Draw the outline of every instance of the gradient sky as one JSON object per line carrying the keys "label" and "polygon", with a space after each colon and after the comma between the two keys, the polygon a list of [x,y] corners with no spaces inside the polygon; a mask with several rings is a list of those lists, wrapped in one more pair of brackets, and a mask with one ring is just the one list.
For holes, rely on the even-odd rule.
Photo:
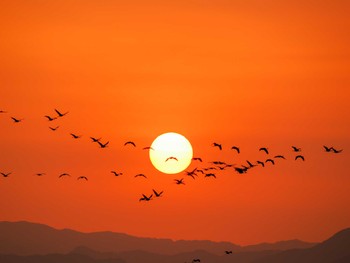
{"label": "gradient sky", "polygon": [[[141,236],[178,239],[204,239],[249,244],[298,238],[308,241],[321,241],[337,231],[350,226],[350,158],[350,36],[349,1],[180,1],[61,1],[0,1],[0,109],[9,113],[0,115],[0,172],[13,172],[9,178],[0,178],[0,220],[25,220],[43,223],[59,228],[71,228],[82,231],[108,230]],[[267,146],[272,155],[284,154],[288,160],[278,162],[274,167],[256,168],[241,176],[231,170],[219,173],[217,178],[186,178],[186,186],[175,185],[173,179],[184,177],[183,173],[176,175],[164,175],[151,166],[147,152],[140,149],[150,145],[157,136],[170,131],[181,133],[192,142],[194,154],[207,162],[217,160],[240,164],[247,160],[254,161],[267,159],[257,148]],[[164,197],[147,203],[137,201],[142,193],[150,193],[151,189],[164,190]],[[54,115],[54,108],[69,112],[68,116],[49,124],[43,115]],[[110,141],[110,148],[100,149],[89,141],[89,135]],[[306,162],[295,161],[291,145],[301,146]],[[323,152],[323,144],[345,150],[337,155]],[[221,153],[210,145],[215,141],[222,143],[224,148]],[[127,139],[135,141],[137,149],[122,146]],[[233,145],[241,146],[242,152],[239,156],[229,149]],[[13,124],[9,116],[24,118],[23,123]],[[72,173],[72,178],[58,179],[58,175],[64,172]],[[124,171],[123,177],[113,177],[110,170]],[[70,132],[84,135],[80,140],[72,140]],[[89,182],[76,181],[76,176],[89,176]],[[150,179],[133,178],[136,173],[145,173]],[[61,125],[57,132],[49,131],[48,125]],[[33,176],[39,172],[48,173],[42,177]],[[193,162],[190,169],[199,165]]]}

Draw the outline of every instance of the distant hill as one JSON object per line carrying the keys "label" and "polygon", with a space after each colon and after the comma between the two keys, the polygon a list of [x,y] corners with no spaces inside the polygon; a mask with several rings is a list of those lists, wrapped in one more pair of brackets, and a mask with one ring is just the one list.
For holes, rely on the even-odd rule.
{"label": "distant hill", "polygon": [[341,231],[337,233],[333,236],[327,240],[311,248],[303,249],[294,249],[281,252],[268,256],[264,257],[261,259],[254,261],[254,263],[296,263],[294,262],[303,263],[308,263],[312,262],[323,263],[341,263],[350,262],[350,228]]}
{"label": "distant hill", "polygon": [[31,223],[27,222],[0,222],[0,254],[32,255],[37,254],[39,255],[57,253],[68,253],[78,247],[83,246],[99,252],[117,252],[141,250],[157,254],[163,254],[172,255],[199,250],[204,250],[212,254],[221,255],[226,250],[231,250],[237,252],[246,252],[270,250],[283,250],[293,248],[302,248],[314,246],[314,244],[300,241],[285,241],[272,244],[265,244],[243,247],[228,242],[196,241],[187,241],[183,240],[175,241],[168,239],[142,238],[120,233],[106,232],[83,233],[67,229],[62,230],[58,230],[42,224]]}
{"label": "distant hill", "polygon": [[[296,240],[279,242],[272,244],[265,243],[252,246],[242,247],[230,243],[222,242],[200,241],[174,241],[166,239],[139,238],[123,234],[109,232],[83,233],[70,230],[57,230],[47,226],[25,222],[0,222],[0,263],[130,263],[166,263],[189,262],[198,257],[204,263],[309,263],[350,263],[350,228],[339,232],[324,242],[314,245]],[[224,250],[234,250],[232,254],[226,255]],[[294,247],[310,246],[306,248],[296,248]],[[289,248],[293,249],[281,251]]]}
{"label": "distant hill", "polygon": [[27,256],[5,255],[0,255],[0,262],[3,263],[64,263],[119,263],[126,263],[126,262],[119,259],[110,259],[96,260],[92,258],[83,255],[73,254],[64,255],[58,254],[50,254],[48,255],[33,255]]}

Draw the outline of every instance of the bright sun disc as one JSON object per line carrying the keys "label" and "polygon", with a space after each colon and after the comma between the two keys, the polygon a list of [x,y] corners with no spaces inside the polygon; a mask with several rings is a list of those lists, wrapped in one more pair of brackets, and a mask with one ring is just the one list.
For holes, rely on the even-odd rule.
{"label": "bright sun disc", "polygon": [[190,164],[193,156],[193,152],[192,147],[189,141],[183,136],[176,133],[170,132],[161,135],[156,138],[152,143],[151,148],[149,152],[151,161],[155,168],[164,173],[171,174],[175,174],[180,172],[186,169]]}

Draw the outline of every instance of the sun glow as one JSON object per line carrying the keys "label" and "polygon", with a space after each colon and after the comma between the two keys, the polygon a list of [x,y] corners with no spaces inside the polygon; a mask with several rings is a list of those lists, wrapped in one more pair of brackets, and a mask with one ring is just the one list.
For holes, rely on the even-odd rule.
{"label": "sun glow", "polygon": [[151,148],[149,152],[151,161],[155,168],[164,173],[171,174],[179,173],[187,168],[190,164],[193,156],[193,152],[192,147],[190,143],[185,137],[181,135],[176,133],[170,132],[171,133],[166,133],[159,136],[152,142]]}

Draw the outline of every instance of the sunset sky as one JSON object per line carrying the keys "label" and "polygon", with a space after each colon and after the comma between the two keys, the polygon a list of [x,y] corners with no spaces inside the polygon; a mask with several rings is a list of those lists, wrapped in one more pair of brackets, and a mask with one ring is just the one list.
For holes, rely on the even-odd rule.
{"label": "sunset sky", "polygon": [[[243,245],[299,238],[306,241],[321,241],[337,231],[350,226],[350,33],[350,2],[345,0],[305,1],[212,0],[172,1],[78,1],[9,1],[0,2],[0,109],[8,112],[0,114],[0,172],[13,172],[8,178],[0,177],[0,220],[40,222],[58,228],[69,228],[85,232],[106,230],[147,237],[228,241]],[[203,158],[203,164],[193,161],[188,170],[211,165],[207,162],[219,160],[239,165],[283,154],[288,160],[277,160],[275,166],[257,167],[240,176],[232,168],[217,172],[217,179],[200,176],[194,180],[183,173],[172,175],[162,174],[151,165],[148,152],[141,148],[150,145],[157,136],[166,132],[178,132],[191,142],[195,156]],[[151,194],[153,189],[164,190],[164,197],[147,202],[138,202],[141,194]],[[54,122],[48,122],[43,115],[55,115],[54,108],[70,113]],[[110,141],[108,148],[101,149],[90,141],[89,136],[102,137],[102,141]],[[291,145],[301,147],[306,162],[295,161]],[[323,145],[344,149],[341,154],[325,153]],[[122,146],[129,140],[136,142],[137,148]],[[185,178],[186,185],[175,185],[174,179]],[[211,146],[213,142],[223,143],[223,151]],[[230,149],[234,144],[242,149],[239,155]],[[257,151],[261,147],[269,147],[270,155]],[[71,173],[71,178],[57,178],[63,172]],[[21,123],[13,123],[10,117],[24,118]],[[88,176],[89,182],[75,180],[79,176]],[[114,177],[110,170],[123,172],[122,176]],[[148,179],[133,177],[139,173],[147,174]],[[48,127],[57,125],[61,127],[53,133]],[[68,133],[83,135],[76,141]],[[34,175],[41,172],[47,175],[40,177]]]}

